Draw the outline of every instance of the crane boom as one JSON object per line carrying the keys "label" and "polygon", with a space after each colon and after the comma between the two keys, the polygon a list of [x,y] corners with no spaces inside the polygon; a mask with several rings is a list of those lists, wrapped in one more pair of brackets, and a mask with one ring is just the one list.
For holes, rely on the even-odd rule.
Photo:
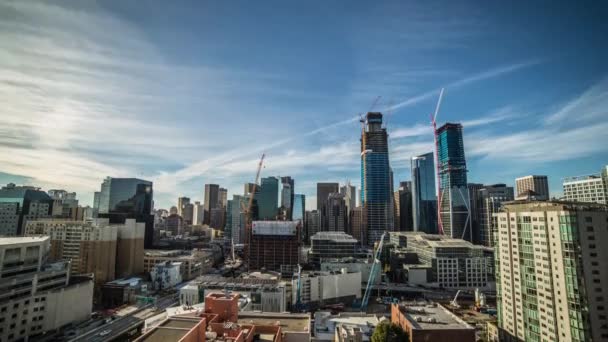
{"label": "crane boom", "polygon": [[386,232],[384,232],[381,237],[378,247],[374,254],[374,258],[372,266],[364,295],[361,304],[361,310],[365,310],[367,307],[369,299],[371,292],[372,284],[381,268],[380,254],[382,250],[383,245],[385,236],[386,236]]}
{"label": "crane boom", "polygon": [[439,163],[439,143],[437,133],[436,120],[440,107],[443,95],[444,89],[443,87],[440,92],[434,115],[431,115],[431,125],[433,130],[435,149],[435,157],[436,177],[437,205],[437,213],[438,233],[443,235],[443,226],[441,216],[441,206],[442,200],[440,171],[441,169]]}
{"label": "crane boom", "polygon": [[263,153],[258,164],[255,180],[252,190],[249,197],[248,205],[246,209],[245,216],[245,233],[247,253],[247,268],[249,271],[250,249],[250,240],[252,221],[252,210],[253,202],[256,191],[257,183],[258,183],[265,156],[265,154]]}

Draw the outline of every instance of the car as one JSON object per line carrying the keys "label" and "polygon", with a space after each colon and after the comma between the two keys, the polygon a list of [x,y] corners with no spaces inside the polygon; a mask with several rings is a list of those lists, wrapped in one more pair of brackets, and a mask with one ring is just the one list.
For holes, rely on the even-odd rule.
{"label": "car", "polygon": [[104,330],[98,334],[100,335],[98,336],[105,336],[110,334],[111,332],[111,330]]}

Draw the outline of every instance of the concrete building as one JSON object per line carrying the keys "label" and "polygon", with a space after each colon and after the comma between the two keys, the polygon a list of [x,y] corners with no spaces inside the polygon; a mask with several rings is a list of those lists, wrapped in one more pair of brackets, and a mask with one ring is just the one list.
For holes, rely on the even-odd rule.
{"label": "concrete building", "polygon": [[485,185],[476,191],[471,193],[472,204],[474,220],[473,229],[473,235],[474,243],[490,247],[494,247],[495,229],[492,224],[493,220],[493,214],[499,212],[502,203],[514,200],[514,192],[513,187],[509,187],[504,184],[496,184],[492,185]]}
{"label": "concrete building", "polygon": [[337,193],[330,193],[324,204],[322,213],[324,213],[322,222],[321,231],[327,231],[346,232],[348,221],[348,213],[344,195]]}
{"label": "concrete building", "polygon": [[167,261],[156,264],[151,270],[150,273],[150,277],[152,282],[152,286],[154,290],[162,290],[171,288],[181,283],[182,281],[182,262],[175,262]]}
{"label": "concrete building", "polygon": [[71,277],[70,272],[70,267],[68,262],[47,263],[50,247],[50,237],[16,237],[14,238],[0,238],[0,340],[5,341],[24,341],[70,324],[75,323],[89,319],[92,310],[93,288],[93,280],[89,277]]}
{"label": "concrete building", "polygon": [[218,197],[219,205],[224,208],[226,208],[227,204],[228,197],[228,193],[227,189],[223,188],[220,187],[218,191]]}
{"label": "concrete building", "polygon": [[166,232],[169,232],[173,236],[175,236],[183,234],[184,228],[184,223],[182,217],[177,214],[171,214],[165,218],[164,221],[164,228],[166,235],[170,234]]}
{"label": "concrete building", "polygon": [[406,333],[409,337],[409,342],[440,342],[444,341],[475,342],[476,340],[475,328],[464,321],[439,304],[421,305],[411,305],[391,304],[391,322],[400,326]]}
{"label": "concrete building", "polygon": [[149,273],[157,264],[166,262],[175,263],[181,263],[181,269],[182,279],[185,281],[190,280],[207,272],[213,265],[213,257],[210,251],[194,249],[190,251],[182,250],[145,250],[143,260],[143,266],[144,272]]}
{"label": "concrete building", "polygon": [[142,273],[144,270],[144,261],[145,231],[146,228],[145,223],[137,222],[131,219],[126,219],[124,224],[116,225],[118,229],[116,264],[116,278],[123,278]]}
{"label": "concrete building", "polygon": [[204,224],[210,224],[210,218],[211,220],[210,212],[211,214],[211,209],[219,207],[220,199],[219,189],[220,189],[218,184],[205,184],[204,195]]}
{"label": "concrete building", "polygon": [[416,232],[391,232],[391,241],[395,235],[404,238],[404,244],[391,252],[391,270],[402,281],[414,284],[443,287],[444,288],[465,289],[486,288],[490,289],[494,288],[493,275],[493,268],[494,262],[492,249],[482,246],[474,245],[470,242],[459,239],[453,239],[443,235],[434,235]]}
{"label": "concrete building", "polygon": [[241,310],[246,311],[281,312],[287,311],[291,300],[290,291],[286,282],[281,280],[280,276],[274,276],[267,274],[263,274],[258,276],[253,276],[234,278],[226,278],[214,275],[207,275],[196,278],[180,288],[180,304],[189,306],[203,302],[205,296],[209,294],[216,293],[220,294],[229,291],[242,297],[248,299],[247,304]]}
{"label": "concrete building", "polygon": [[349,220],[350,230],[350,234],[362,245],[367,245],[367,235],[364,224],[363,217],[363,207],[356,207],[351,211]]}
{"label": "concrete building", "polygon": [[16,186],[12,182],[0,189],[0,235],[5,236],[19,236],[23,234],[24,227],[27,221],[51,217],[53,206],[53,199],[46,193],[34,187],[26,186]]}
{"label": "concrete building", "polygon": [[327,311],[316,311],[314,317],[314,325],[313,329],[315,341],[348,342],[365,342],[370,341],[376,326],[386,318],[378,316],[374,314],[370,314],[355,312],[344,312],[334,315]]}
{"label": "concrete building", "polygon": [[506,331],[515,339],[529,341],[608,341],[608,317],[606,312],[608,305],[608,273],[606,269],[608,262],[608,249],[602,247],[602,242],[608,240],[606,225],[608,221],[608,207],[600,204],[552,201],[515,201],[503,203],[503,211],[494,215],[498,233],[496,251],[497,306],[499,327]]}
{"label": "concrete building", "polygon": [[387,129],[382,127],[382,114],[378,112],[370,112],[366,115],[361,138],[361,204],[363,212],[363,225],[366,231],[366,244],[372,245],[379,240],[384,231],[393,231],[393,203],[392,173],[389,162],[388,139]]}
{"label": "concrete building", "polygon": [[255,340],[259,341],[286,342],[303,342],[310,341],[310,314],[304,314],[239,312],[239,302],[240,298],[238,294],[217,294],[213,293],[205,296],[205,305],[203,313],[195,312],[169,317],[137,339],[135,341],[180,341],[251,342]]}
{"label": "concrete building", "polygon": [[531,197],[536,200],[542,201],[549,200],[549,196],[548,177],[544,175],[528,175],[530,176],[521,177],[516,179],[515,199],[519,200],[523,200],[528,199]]}
{"label": "concrete building", "polygon": [[226,211],[225,207],[218,207],[216,208],[212,208],[210,214],[211,215],[209,227],[220,230],[224,230],[225,226],[225,219]]}
{"label": "concrete building", "polygon": [[351,236],[342,232],[319,232],[311,237],[311,247],[309,261],[316,265],[320,265],[324,259],[329,259],[351,257],[355,255],[356,253],[358,242]]}
{"label": "concrete building", "polygon": [[244,210],[242,209],[248,207],[249,196],[233,195],[233,199],[227,202],[225,231],[224,234],[227,238],[231,238],[235,244],[241,244],[246,242],[245,229],[246,217]]}
{"label": "concrete building", "polygon": [[[361,273],[361,280],[362,284],[367,284],[370,276],[371,270],[373,264],[366,258],[362,258],[349,257],[345,258],[325,259],[321,262],[320,271],[327,271],[338,272],[344,269],[350,273],[357,272]],[[376,284],[380,283],[382,273],[378,272],[372,282]]]}
{"label": "concrete building", "polygon": [[416,156],[411,158],[412,200],[413,230],[433,234],[437,234],[437,197],[435,176],[436,172],[433,152],[428,153]]}
{"label": "concrete building", "polygon": [[306,214],[305,224],[306,226],[306,241],[309,241],[312,236],[316,233],[321,231],[321,229],[320,224],[321,226],[320,219],[321,221],[320,211],[316,210],[311,210],[313,211],[307,211]]}
{"label": "concrete building", "polygon": [[349,182],[345,185],[340,187],[340,192],[344,197],[348,213],[357,206],[357,194],[356,187]]}
{"label": "concrete building", "polygon": [[[337,303],[351,303],[356,299],[361,299],[361,272],[355,272],[350,273],[345,270],[338,272],[323,271],[307,272],[302,272],[300,282],[300,300],[307,308],[316,308],[322,305]],[[292,283],[292,294],[291,302],[294,306],[297,301],[297,294],[298,280],[295,274]]]}
{"label": "concrete building", "polygon": [[591,202],[604,204],[608,204],[608,189],[605,181],[599,173],[594,175],[591,175],[566,178],[563,183],[563,193],[564,199],[568,201],[585,202]]}
{"label": "concrete building", "polygon": [[301,229],[302,227],[300,221],[253,221],[251,231],[249,256],[249,266],[251,270],[259,270],[263,268],[272,271],[279,271],[290,275],[299,262],[299,250]]}
{"label": "concrete building", "polygon": [[201,202],[197,201],[196,201],[193,206],[193,225],[202,225],[204,220],[204,206],[199,203]]}

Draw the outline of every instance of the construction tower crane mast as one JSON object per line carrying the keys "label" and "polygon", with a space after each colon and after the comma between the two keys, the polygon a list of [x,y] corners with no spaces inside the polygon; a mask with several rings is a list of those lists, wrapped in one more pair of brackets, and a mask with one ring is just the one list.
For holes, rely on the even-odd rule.
{"label": "construction tower crane mast", "polygon": [[258,164],[256,175],[252,190],[250,194],[248,204],[245,213],[245,232],[247,253],[247,267],[249,270],[249,252],[250,250],[249,245],[251,237],[252,221],[252,208],[257,185],[258,184],[263,163],[266,154],[263,153]]}
{"label": "construction tower crane mast", "polygon": [[438,114],[443,96],[444,88],[441,88],[440,92],[434,115],[431,115],[431,125],[433,130],[435,149],[436,180],[437,202],[437,211],[438,233],[443,235],[443,227],[441,217],[441,211],[442,193],[440,187],[441,184],[440,173],[441,168],[439,162],[439,144],[438,140],[436,122],[436,118]]}
{"label": "construction tower crane mast", "polygon": [[382,251],[383,245],[387,232],[385,231],[382,235],[377,248],[374,254],[372,262],[373,262],[366,288],[364,295],[361,302],[361,310],[366,310],[368,303],[372,290],[372,285],[377,276],[378,272],[380,272],[382,267],[380,259],[380,255]]}

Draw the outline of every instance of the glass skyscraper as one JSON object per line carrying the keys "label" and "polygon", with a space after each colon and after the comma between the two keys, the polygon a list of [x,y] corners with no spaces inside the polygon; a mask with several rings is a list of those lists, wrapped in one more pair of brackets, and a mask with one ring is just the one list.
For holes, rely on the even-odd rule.
{"label": "glass skyscraper", "polygon": [[256,196],[258,202],[259,216],[261,220],[275,220],[278,212],[278,196],[279,182],[278,178],[274,177],[267,177],[261,179],[261,184],[259,192]]}
{"label": "glass skyscraper", "polygon": [[448,123],[437,129],[438,160],[439,164],[440,198],[439,197],[440,215],[440,223],[444,234],[453,238],[457,238],[472,241],[472,236],[469,193],[467,185],[467,171],[462,132],[462,125],[457,123]]}
{"label": "glass skyscraper", "polygon": [[420,231],[432,234],[437,234],[437,204],[435,180],[435,166],[433,153],[429,152],[421,155],[416,156],[411,159],[412,199],[413,223],[414,231]]}
{"label": "glass skyscraper", "polygon": [[303,194],[294,194],[294,200],[292,218],[295,222],[295,220],[299,220],[303,221],[304,220],[305,212],[305,195]]}
{"label": "glass skyscraper", "polygon": [[392,224],[393,215],[391,211],[393,196],[391,185],[391,181],[388,148],[388,135],[385,128],[382,128],[382,114],[378,112],[369,112],[366,116],[364,129],[362,133],[361,144],[361,201],[363,208],[363,225],[366,232],[366,243],[370,245],[379,240],[384,231],[389,231],[393,229]]}
{"label": "glass skyscraper", "polygon": [[141,222],[145,223],[145,227],[144,248],[151,248],[153,244],[153,232],[154,216],[152,215],[153,191],[152,187],[153,183],[149,181],[133,178],[116,178],[108,177],[102,182],[99,198],[98,216],[109,218],[110,223],[124,223],[127,218],[134,218],[137,222]]}

